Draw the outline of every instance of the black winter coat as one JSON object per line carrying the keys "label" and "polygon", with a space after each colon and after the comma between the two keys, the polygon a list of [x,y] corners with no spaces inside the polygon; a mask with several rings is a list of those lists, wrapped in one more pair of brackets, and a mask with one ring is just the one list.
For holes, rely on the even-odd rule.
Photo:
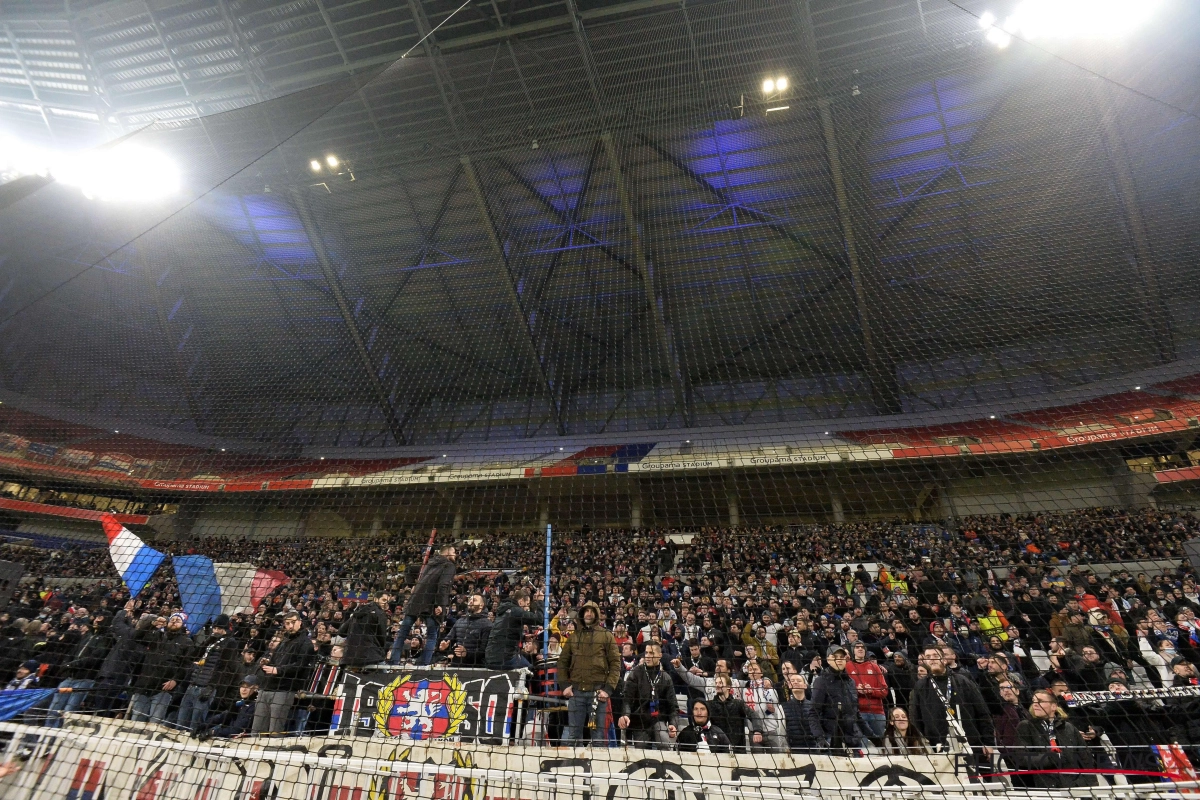
{"label": "black winter coat", "polygon": [[315,652],[312,641],[307,631],[303,629],[291,636],[286,635],[277,647],[270,655],[268,665],[277,668],[277,674],[273,675],[263,674],[261,691],[299,691],[305,689],[312,676],[312,665],[315,658]]}
{"label": "black winter coat", "polygon": [[745,752],[746,744],[746,730],[749,720],[749,716],[744,701],[731,695],[723,702],[717,695],[707,701],[711,723],[722,730],[729,739],[736,752]]}
{"label": "black winter coat", "polygon": [[203,648],[196,648],[191,657],[194,661],[190,662],[190,683],[201,688],[210,687],[217,698],[222,702],[233,699],[237,694],[237,689],[248,668],[242,663],[240,642],[232,633],[219,636],[215,635],[207,640]]}
{"label": "black winter coat", "polygon": [[452,650],[455,645],[462,645],[466,650],[466,656],[458,661],[463,666],[472,667],[485,665],[485,654],[493,625],[485,613],[465,615],[456,619],[448,638]]}
{"label": "black winter coat", "polygon": [[338,635],[345,638],[343,666],[355,668],[386,662],[390,641],[390,623],[387,615],[376,602],[371,602],[358,605],[338,629]]}
{"label": "black winter coat", "polygon": [[648,731],[657,721],[670,725],[676,725],[678,721],[678,705],[673,681],[664,668],[651,669],[644,664],[639,664],[626,675],[623,690],[623,714],[630,717],[630,729]]}
{"label": "black winter coat", "polygon": [[145,648],[142,664],[132,686],[136,692],[153,694],[163,691],[162,686],[169,681],[174,681],[178,684],[182,684],[186,677],[192,645],[190,637],[183,631],[173,634],[163,629],[152,628],[135,633],[135,640]]}
{"label": "black winter coat", "polygon": [[449,606],[456,569],[454,562],[440,554],[433,554],[429,560],[419,578],[406,604],[403,612],[405,616],[419,617],[432,614],[435,607],[440,606],[444,609]]}
{"label": "black winter coat", "polygon": [[826,740],[835,747],[857,744],[860,738],[858,722],[859,706],[857,692],[853,679],[847,672],[826,667],[813,683],[811,694],[813,712]]}
{"label": "black winter coat", "polygon": [[786,729],[786,736],[789,749],[793,752],[811,750],[820,746],[820,741],[825,738],[823,727],[817,718],[811,701],[807,699],[803,700],[792,699],[782,703]]}
{"label": "black winter coat", "polygon": [[[994,735],[992,720],[980,691],[975,682],[962,675],[951,675],[953,690],[951,695],[956,717],[962,724],[968,743],[974,748],[993,745]],[[909,717],[911,722],[932,746],[946,745],[949,732],[946,707],[936,693],[931,676],[918,680],[910,697]],[[944,686],[945,676],[939,680],[939,686]]]}
{"label": "black winter coat", "polygon": [[113,643],[113,636],[110,630],[105,629],[90,634],[79,642],[74,653],[70,654],[62,669],[63,675],[67,678],[94,680]]}
{"label": "black winter coat", "polygon": [[514,602],[504,602],[499,607],[487,641],[485,661],[487,666],[492,669],[499,669],[504,662],[516,655],[520,647],[525,625],[538,626],[543,624],[542,609],[524,611]]}
{"label": "black winter coat", "polygon": [[[1055,719],[1052,724],[1056,747],[1051,747],[1050,732],[1042,721],[1027,718],[1018,725],[1017,734],[1019,749],[1011,755],[1006,754],[1005,758],[1014,760],[1021,770],[1081,770],[1094,768],[1095,764],[1087,744],[1076,727],[1064,719]],[[1043,788],[1071,788],[1096,785],[1096,776],[1089,774],[1028,775],[1031,786]]]}
{"label": "black winter coat", "polygon": [[701,742],[705,743],[709,752],[720,753],[728,753],[731,749],[731,743],[729,738],[721,728],[710,721],[706,727],[701,728],[693,723],[683,728],[678,734],[676,741],[680,752],[696,752],[701,749]]}
{"label": "black winter coat", "polygon": [[97,678],[120,686],[126,686],[140,665],[145,649],[134,640],[134,626],[127,613],[123,609],[114,616],[111,626],[113,642],[97,674]]}

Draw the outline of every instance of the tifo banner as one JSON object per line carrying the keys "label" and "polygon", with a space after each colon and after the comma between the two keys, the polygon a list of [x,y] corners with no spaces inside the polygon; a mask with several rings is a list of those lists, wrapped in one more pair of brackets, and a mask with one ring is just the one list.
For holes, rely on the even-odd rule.
{"label": "tifo banner", "polygon": [[156,725],[94,720],[68,715],[61,731],[0,722],[0,732],[11,732],[4,761],[19,751],[26,757],[22,770],[0,780],[0,797],[133,798],[140,800],[252,800],[292,800],[437,798],[441,800],[586,800],[645,797],[649,787],[662,786],[652,795],[681,797],[756,796],[760,789],[781,786],[791,797],[803,790],[850,790],[930,787],[963,788],[969,776],[948,755],[852,758],[801,754],[792,755],[679,753],[628,748],[526,748],[438,742],[407,742],[386,738],[294,737],[277,741],[248,739],[200,744],[180,732]]}
{"label": "tifo banner", "polygon": [[346,674],[341,685],[341,697],[335,701],[335,724],[339,733],[357,736],[400,737],[415,741],[456,738],[463,741],[500,740],[511,737],[515,701],[524,691],[525,672],[521,670],[502,672],[480,669],[380,669]]}

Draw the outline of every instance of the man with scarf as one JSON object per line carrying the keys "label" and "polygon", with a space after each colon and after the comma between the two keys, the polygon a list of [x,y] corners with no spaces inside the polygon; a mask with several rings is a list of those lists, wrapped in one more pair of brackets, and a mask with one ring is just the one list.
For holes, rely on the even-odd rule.
{"label": "man with scarf", "polygon": [[678,708],[673,681],[661,665],[662,647],[653,641],[645,646],[643,661],[632,669],[625,678],[623,696],[623,714],[618,720],[618,727],[624,730],[628,729],[631,742],[651,743],[668,749],[677,732],[675,721],[678,716]]}
{"label": "man with scarf", "polygon": [[707,702],[698,698],[690,703],[689,725],[680,730],[677,739],[679,752],[707,752],[726,753],[731,751],[730,739],[722,729],[711,722]]}
{"label": "man with scarf", "polygon": [[948,674],[944,651],[939,647],[928,647],[922,657],[929,675],[917,681],[910,698],[909,718],[932,746],[952,749],[968,746],[986,757],[990,757],[994,740],[993,723],[981,693],[975,682],[965,675]]}

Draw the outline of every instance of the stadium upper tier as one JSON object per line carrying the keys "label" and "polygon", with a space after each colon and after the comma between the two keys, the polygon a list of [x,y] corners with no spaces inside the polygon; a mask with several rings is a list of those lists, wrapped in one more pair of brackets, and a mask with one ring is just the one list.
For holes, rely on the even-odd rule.
{"label": "stadium upper tier", "polygon": [[[243,492],[312,490],[431,483],[484,482],[544,478],[789,467],[838,463],[1011,456],[1167,437],[1200,429],[1200,374],[1079,402],[1017,413],[918,426],[872,427],[869,420],[820,432],[787,433],[776,428],[758,428],[733,437],[728,429],[695,430],[687,440],[676,432],[668,442],[650,436],[639,441],[599,443],[553,439],[449,450],[416,448],[388,459],[313,455],[285,458],[176,444],[44,418],[6,405],[0,408],[0,469],[82,482],[168,492]],[[1198,478],[1195,467],[1159,472],[1160,483]]]}

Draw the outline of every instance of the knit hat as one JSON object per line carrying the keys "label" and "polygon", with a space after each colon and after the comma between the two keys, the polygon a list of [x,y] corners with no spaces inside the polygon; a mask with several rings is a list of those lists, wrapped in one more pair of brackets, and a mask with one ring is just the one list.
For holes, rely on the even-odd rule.
{"label": "knit hat", "polygon": [[40,667],[40,662],[35,659],[30,659],[22,663],[21,667],[32,673],[36,673]]}
{"label": "knit hat", "polygon": [[182,611],[178,611],[171,614],[167,622],[178,617],[182,623],[186,625],[188,618],[188,614]]}
{"label": "knit hat", "polygon": [[230,628],[231,621],[229,616],[225,614],[220,614],[212,622],[213,627],[221,628],[227,630]]}

